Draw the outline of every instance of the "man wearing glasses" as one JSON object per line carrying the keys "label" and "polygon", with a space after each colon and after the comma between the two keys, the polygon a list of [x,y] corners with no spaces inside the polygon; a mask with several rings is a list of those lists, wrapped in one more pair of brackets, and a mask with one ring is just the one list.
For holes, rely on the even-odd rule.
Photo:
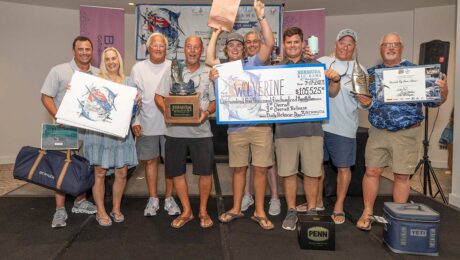
{"label": "man wearing glasses", "polygon": [[[279,215],[281,211],[281,203],[278,194],[278,182],[276,170],[276,164],[268,168],[267,174],[267,178],[271,194],[271,198],[269,202],[269,208],[268,213],[273,216]],[[248,56],[249,57],[257,55],[259,52],[262,44],[260,36],[257,31],[248,31],[244,36],[244,47]],[[246,211],[250,206],[254,204],[254,200],[251,194],[250,189],[250,171],[247,171],[245,184],[244,195],[242,200],[241,211]]]}
{"label": "man wearing glasses", "polygon": [[[382,91],[377,91],[376,81],[371,79],[370,90],[373,100],[373,104],[369,111],[369,121],[371,125],[365,153],[366,171],[363,181],[363,188],[364,210],[356,225],[360,229],[369,231],[371,228],[374,203],[378,192],[380,175],[384,172],[384,167],[391,166],[394,174],[393,197],[394,202],[401,203],[406,203],[409,195],[409,178],[414,172],[419,153],[421,130],[420,125],[424,118],[421,103],[385,103],[378,96],[383,95]],[[384,63],[377,65],[367,70],[370,76],[375,78],[375,69],[386,68],[416,66],[407,60],[402,60],[403,44],[399,35],[392,33],[383,36],[380,46],[380,53]],[[440,87],[441,95],[441,101],[423,103],[424,106],[437,107],[446,101],[448,93],[447,79],[444,74],[442,79],[434,83]]]}
{"label": "man wearing glasses", "polygon": [[[159,158],[161,154],[164,158],[164,136],[166,128],[162,113],[155,104],[154,99],[155,92],[158,88],[167,84],[170,76],[171,61],[166,59],[166,51],[168,46],[168,42],[165,36],[160,33],[154,33],[147,39],[147,46],[149,54],[149,58],[134,65],[131,74],[131,78],[141,95],[142,99],[142,104],[139,116],[136,117],[132,127],[134,135],[136,136],[136,147],[138,159],[145,161],[145,176],[149,195],[149,199],[146,207],[144,211],[144,216],[152,216],[156,215],[159,208],[159,202],[157,190],[157,182]],[[166,187],[164,208],[170,216],[180,214],[180,210],[172,196],[173,182],[171,178],[165,178]]]}
{"label": "man wearing glasses", "polygon": [[[212,134],[208,118],[210,114],[214,113],[216,107],[215,103],[214,86],[210,84],[209,75],[209,68],[199,61],[203,50],[203,43],[200,37],[196,36],[189,36],[185,41],[185,66],[181,72],[184,82],[194,81],[195,90],[199,95],[201,116],[199,125],[177,125],[171,124],[167,125],[165,150],[166,154],[165,159],[165,173],[167,177],[173,178],[174,186],[183,208],[183,213],[171,222],[171,227],[176,228],[180,228],[185,224],[194,218],[189,199],[187,183],[185,175],[186,171],[186,164],[187,150],[189,150],[193,166],[193,173],[199,176],[199,183],[200,203],[199,210],[200,226],[203,228],[208,228],[212,226],[213,222],[207,211],[207,204],[212,186],[212,175],[214,158]],[[165,109],[164,97],[169,96],[172,84],[170,79],[168,84],[161,85],[156,91],[155,101],[162,112],[164,113]]]}
{"label": "man wearing glasses", "polygon": [[[325,64],[327,68],[334,70],[339,74],[340,91],[336,97],[330,99],[330,117],[329,121],[325,121],[322,126],[324,133],[324,161],[330,161],[338,169],[337,182],[337,197],[332,216],[333,221],[337,224],[341,224],[345,222],[345,216],[343,208],[344,202],[351,178],[351,172],[350,167],[355,164],[356,152],[356,134],[359,123],[359,110],[369,108],[372,102],[372,98],[362,95],[355,95],[351,93],[353,90],[351,78],[354,63],[353,56],[357,42],[357,33],[350,29],[343,29],[338,34],[336,38],[334,56],[325,56],[318,59],[318,61]],[[322,195],[324,176],[321,176],[317,199],[316,210],[324,210],[322,199]],[[361,66],[365,72],[366,69]]]}

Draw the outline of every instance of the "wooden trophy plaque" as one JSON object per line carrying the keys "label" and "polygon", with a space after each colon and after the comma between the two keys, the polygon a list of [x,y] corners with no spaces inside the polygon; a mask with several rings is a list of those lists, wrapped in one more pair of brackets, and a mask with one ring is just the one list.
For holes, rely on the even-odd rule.
{"label": "wooden trophy plaque", "polygon": [[200,118],[199,93],[197,93],[193,95],[179,96],[169,96],[165,97],[165,122],[175,124],[200,124]]}

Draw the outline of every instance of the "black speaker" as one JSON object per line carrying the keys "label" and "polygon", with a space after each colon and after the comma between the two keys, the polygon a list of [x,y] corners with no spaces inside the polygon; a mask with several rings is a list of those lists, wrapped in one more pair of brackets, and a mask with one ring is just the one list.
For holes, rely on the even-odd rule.
{"label": "black speaker", "polygon": [[433,41],[422,43],[420,46],[419,65],[428,64],[441,64],[441,71],[445,74],[447,74],[450,43],[450,42],[438,40],[431,40]]}

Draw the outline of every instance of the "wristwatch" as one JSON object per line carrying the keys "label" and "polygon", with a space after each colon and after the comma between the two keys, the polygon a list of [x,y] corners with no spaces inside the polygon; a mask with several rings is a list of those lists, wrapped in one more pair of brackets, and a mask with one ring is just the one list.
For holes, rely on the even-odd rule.
{"label": "wristwatch", "polygon": [[263,17],[257,17],[257,19],[260,23],[264,18],[265,20],[265,15],[261,16]]}

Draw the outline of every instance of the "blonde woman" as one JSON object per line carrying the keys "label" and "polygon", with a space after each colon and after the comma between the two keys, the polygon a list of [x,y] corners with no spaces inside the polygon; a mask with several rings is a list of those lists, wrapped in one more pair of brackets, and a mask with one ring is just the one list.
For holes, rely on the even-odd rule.
{"label": "blonde woman", "polygon": [[[128,167],[136,166],[138,162],[133,137],[130,131],[125,138],[120,138],[88,130],[85,135],[84,140],[84,155],[95,168],[95,182],[92,190],[97,209],[96,219],[101,226],[112,226],[112,221],[107,212],[104,203],[105,177],[108,170],[112,168],[115,172],[115,180],[113,184],[113,191],[112,210],[110,214],[114,222],[123,222],[125,218],[121,211],[121,201],[126,184]],[[125,85],[129,85],[129,78],[126,78],[123,72],[123,62],[120,54],[117,49],[110,47],[104,50],[101,56],[100,73],[100,77],[111,81]]]}

